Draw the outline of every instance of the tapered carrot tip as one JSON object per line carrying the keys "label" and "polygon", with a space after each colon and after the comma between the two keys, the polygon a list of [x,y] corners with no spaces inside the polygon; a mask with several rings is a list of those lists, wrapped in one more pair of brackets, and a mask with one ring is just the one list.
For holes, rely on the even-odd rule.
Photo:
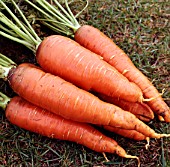
{"label": "tapered carrot tip", "polygon": [[150,138],[148,137],[146,137],[147,144],[145,145],[146,151],[150,145]]}
{"label": "tapered carrot tip", "polygon": [[163,95],[165,91],[165,88],[164,90],[163,88],[162,93],[160,93],[156,96],[148,99],[144,99],[143,97],[143,102],[148,102],[154,100],[159,97]]}
{"label": "tapered carrot tip", "polygon": [[[134,156],[126,154],[122,157],[127,158],[137,159],[138,163],[138,167],[140,167],[140,161],[138,157],[136,156]],[[109,160],[104,152],[102,153],[107,163],[108,161],[109,163]]]}
{"label": "tapered carrot tip", "polygon": [[160,137],[170,137],[170,134],[160,134]]}
{"label": "tapered carrot tip", "polygon": [[145,99],[143,98],[142,102],[149,102],[156,99],[158,96],[157,97],[153,97],[148,99]]}
{"label": "tapered carrot tip", "polygon": [[104,152],[102,153],[107,163],[108,161],[109,163],[109,160]]}
{"label": "tapered carrot tip", "polygon": [[170,134],[161,134],[155,133],[155,138],[159,139],[165,137],[170,137]]}
{"label": "tapered carrot tip", "polygon": [[138,163],[138,167],[140,167],[140,159],[136,156],[134,156],[126,154],[124,157],[126,158],[130,158],[137,159]]}
{"label": "tapered carrot tip", "polygon": [[165,121],[163,117],[159,115],[158,114],[158,119],[162,122],[164,122]]}

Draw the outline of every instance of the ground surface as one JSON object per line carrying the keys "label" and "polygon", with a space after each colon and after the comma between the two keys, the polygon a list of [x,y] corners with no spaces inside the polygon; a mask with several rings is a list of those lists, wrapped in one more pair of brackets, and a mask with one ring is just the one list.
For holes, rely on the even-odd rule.
{"label": "ground surface", "polygon": [[[127,53],[138,68],[146,75],[147,75],[160,92],[165,88],[165,92],[163,96],[166,102],[170,105],[170,53],[169,18],[170,16],[168,12],[169,8],[167,0],[152,0],[148,1],[142,0],[137,1],[131,0],[126,1],[122,0],[89,0],[90,3],[88,9],[80,16],[79,21],[83,24],[89,24],[98,28],[111,38]],[[107,154],[110,163],[106,163],[104,157],[100,154],[92,151],[82,146],[75,143],[51,139],[23,130],[9,123],[6,119],[3,111],[1,111],[0,116],[0,166],[4,167],[29,166],[41,167],[52,166],[75,167],[79,166],[83,167],[87,167],[91,166],[96,167],[100,166],[107,167],[136,167],[136,161],[130,159],[126,160],[121,158],[116,155]],[[139,142],[133,141],[114,134],[112,133],[102,132],[113,138],[130,154],[139,156],[141,160],[141,167],[170,167],[170,139],[164,139],[158,140],[152,139],[149,150],[145,150],[145,141]],[[0,52],[9,57],[18,64],[24,62],[35,62],[33,54],[26,48],[16,43],[6,39],[0,36]],[[161,123],[156,119],[148,124],[159,133],[170,133],[170,125],[165,123]],[[11,97],[15,95],[14,94],[7,84],[0,80],[0,90]],[[42,35],[49,34],[48,30],[42,27],[39,32],[44,31]]]}

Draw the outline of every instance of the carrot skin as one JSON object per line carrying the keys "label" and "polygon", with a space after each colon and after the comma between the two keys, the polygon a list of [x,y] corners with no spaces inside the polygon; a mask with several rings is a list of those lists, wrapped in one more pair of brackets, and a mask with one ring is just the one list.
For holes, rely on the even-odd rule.
{"label": "carrot skin", "polygon": [[127,155],[124,149],[119,146],[117,142],[112,139],[108,137],[107,137],[88,124],[76,122],[69,120],[65,119],[46,110],[36,106],[30,103],[18,96],[17,96],[13,98],[12,98],[6,109],[6,116],[7,118],[11,123],[29,131],[37,133],[47,137],[76,142],[85,146],[95,151],[99,152],[103,152],[116,153],[121,156]]}
{"label": "carrot skin", "polygon": [[91,26],[86,25],[81,27],[76,31],[76,32],[74,37],[77,42],[86,48],[97,54],[98,54],[103,57],[103,59],[114,67],[132,82],[136,83],[142,91],[145,98],[149,99],[154,97],[155,99],[148,102],[148,104],[155,113],[159,115],[163,116],[166,122],[170,122],[170,109],[167,105],[163,100],[156,88],[153,85],[148,79],[148,78],[141,73],[134,65],[130,59],[125,53],[125,52],[118,47],[114,42],[100,31],[97,29]]}
{"label": "carrot skin", "polygon": [[113,104],[123,109],[124,110],[128,111],[135,115],[135,116],[143,121],[148,122],[152,119],[154,119],[154,114],[150,107],[146,104],[144,103],[134,102],[136,103],[127,101],[120,99],[114,98],[104,95],[100,94],[96,95],[101,99],[105,101],[106,102]]}
{"label": "carrot skin", "polygon": [[91,90],[114,97],[125,99],[133,102],[139,101],[141,102],[143,98],[141,90],[135,84],[131,82],[125,77],[121,74],[113,67],[104,61],[99,56],[83,47],[74,41],[66,37],[58,35],[52,35],[43,40],[38,49],[36,53],[36,58],[41,67],[46,71],[58,76],[88,91]]}
{"label": "carrot skin", "polygon": [[36,105],[63,117],[67,119],[71,119],[75,121],[90,123],[100,125],[107,125],[124,128],[125,129],[133,129],[138,131],[148,137],[159,138],[159,135],[155,133],[155,131],[138,119],[132,114],[127,111],[125,111],[120,108],[108,103],[106,103],[100,100],[95,96],[90,93],[78,88],[72,84],[60,78],[49,73],[46,73],[39,68],[31,64],[24,63],[13,69],[9,72],[8,79],[9,83],[14,91],[19,95],[28,101]]}
{"label": "carrot skin", "polygon": [[146,136],[144,136],[144,135],[140,133],[135,130],[131,130],[123,129],[111,126],[103,126],[103,128],[107,130],[115,133],[125,137],[128,138],[139,141],[144,140],[146,140]]}

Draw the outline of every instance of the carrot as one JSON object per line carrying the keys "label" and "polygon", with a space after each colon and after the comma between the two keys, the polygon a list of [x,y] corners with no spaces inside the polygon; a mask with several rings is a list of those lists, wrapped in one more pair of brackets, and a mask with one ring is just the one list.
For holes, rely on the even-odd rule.
{"label": "carrot", "polygon": [[[8,81],[13,90],[19,95],[28,101],[36,105],[63,117],[69,119],[76,121],[90,123],[100,125],[107,125],[124,128],[125,129],[134,129],[148,137],[158,138],[166,136],[170,136],[166,134],[158,134],[152,129],[134,116],[134,115],[127,111],[125,111],[118,107],[108,103],[106,103],[98,99],[97,97],[86,91],[81,89],[57,76],[55,76],[49,73],[46,73],[39,68],[31,64],[24,63],[18,66],[12,65],[9,67],[5,67],[1,66],[0,71],[0,78],[7,78]],[[7,63],[3,63],[7,60],[1,55],[0,64],[9,64]]]}
{"label": "carrot", "polygon": [[97,55],[84,48],[69,38],[58,35],[54,35],[48,37],[42,41],[36,53],[36,57],[38,62],[42,68],[46,71],[59,76],[72,83],[88,91],[92,90],[114,97],[120,98],[134,102],[138,101],[141,102],[142,100],[142,95],[141,91],[135,84],[130,82],[118,72],[113,68],[105,62]]}
{"label": "carrot", "polygon": [[70,141],[75,142],[79,144],[81,144],[97,152],[101,152],[102,153],[106,152],[111,153],[115,153],[122,157],[127,158],[134,158],[138,160],[138,166],[140,165],[139,158],[135,156],[128,155],[124,149],[118,145],[118,143],[114,140],[108,137],[107,137],[88,124],[76,122],[69,120],[65,119],[46,110],[36,106],[30,103],[18,96],[16,96],[11,99],[10,99],[6,96],[4,94],[0,93],[0,98],[1,96],[0,103],[1,107],[5,110],[5,114],[7,119],[13,124],[21,128],[46,136],[50,138],[54,138],[62,140]]}
{"label": "carrot", "polygon": [[[21,33],[21,37],[25,39],[21,43],[25,42],[27,47],[33,50],[36,54],[36,58],[41,67],[46,71],[61,77],[66,80],[86,90],[92,90],[114,97],[120,98],[134,102],[139,101],[139,102],[143,101],[142,91],[135,84],[131,82],[125,77],[121,74],[113,67],[104,61],[99,58],[101,57],[86,49],[69,38],[58,35],[50,36],[42,41],[37,36],[33,30],[30,38],[30,34],[25,27],[22,27],[23,31],[21,31],[20,27],[16,28],[10,20],[2,15],[3,17],[1,18],[4,24],[7,24],[10,28],[13,27],[15,32],[17,28],[17,36]],[[15,20],[17,20],[17,24],[22,25],[20,20],[19,20],[11,13],[10,9],[6,6],[0,1]],[[16,7],[20,13],[21,12],[18,7]],[[15,5],[16,6],[15,2],[12,1]],[[28,29],[30,26],[28,23]],[[27,32],[27,34],[24,33]]]}
{"label": "carrot", "polygon": [[120,99],[110,97],[105,95],[99,94],[97,94],[98,97],[106,102],[113,104],[123,109],[124,110],[128,111],[132,113],[138,118],[143,121],[148,122],[152,119],[154,119],[154,114],[153,112],[147,104],[143,103],[135,102],[137,103],[130,102]]}
{"label": "carrot", "polygon": [[[97,29],[91,26],[87,25],[81,26],[76,19],[79,14],[74,16],[69,7],[67,0],[65,2],[66,10],[58,3],[54,0],[51,1],[51,4],[45,1],[46,0],[36,1],[38,5],[35,5],[29,1],[25,0],[27,2],[40,12],[45,19],[42,22],[43,24],[56,31],[67,35],[74,36],[75,41],[76,41],[83,46],[88,49],[95,53],[100,55],[107,62],[114,67],[121,73],[126,77],[127,77],[129,81],[134,82],[142,91],[144,95],[144,98],[149,99],[153,99],[148,102],[148,104],[151,108],[162,120],[162,116],[166,122],[170,122],[170,109],[166,103],[165,103],[157,90],[153,85],[148,79],[148,78],[141,73],[135,66],[130,59],[125,53],[125,52],[118,47],[113,41]],[[52,4],[56,4],[57,8],[54,8]],[[83,10],[89,5],[87,0],[87,5]],[[48,6],[48,8],[44,8],[44,6]],[[37,7],[40,6],[41,8]],[[62,26],[65,25],[65,27]]]}

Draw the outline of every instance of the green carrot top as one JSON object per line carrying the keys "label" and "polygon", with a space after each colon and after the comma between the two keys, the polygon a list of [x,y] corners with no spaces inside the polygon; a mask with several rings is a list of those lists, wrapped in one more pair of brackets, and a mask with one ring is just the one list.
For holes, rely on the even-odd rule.
{"label": "green carrot top", "polygon": [[[16,17],[15,15],[7,6],[3,1],[0,1],[0,5],[8,12],[14,21],[12,21],[7,17],[0,11],[0,35],[22,44],[24,45],[35,53],[36,51],[36,50],[41,42],[41,40],[36,33],[22,12],[19,8],[14,1],[15,0],[10,0],[15,7],[16,9],[19,13],[23,20],[23,22]],[[14,22],[15,20],[15,24]]]}
{"label": "green carrot top", "polygon": [[5,110],[7,106],[11,99],[1,92],[0,93],[0,107],[4,110]]}

